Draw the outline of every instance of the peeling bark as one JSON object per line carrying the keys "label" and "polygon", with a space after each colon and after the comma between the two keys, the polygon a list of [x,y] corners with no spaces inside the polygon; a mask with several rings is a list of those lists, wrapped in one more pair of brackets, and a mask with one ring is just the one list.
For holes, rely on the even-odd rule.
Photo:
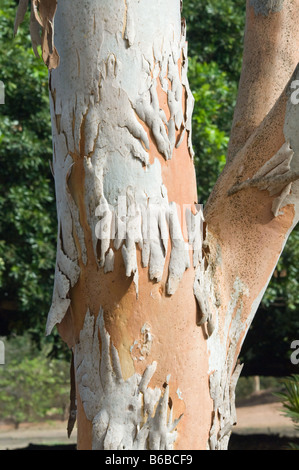
{"label": "peeling bark", "polygon": [[[153,389],[147,387],[158,365],[154,362],[146,368],[142,376],[135,374],[125,381],[123,378],[118,353],[111,341],[109,334],[105,329],[103,311],[100,311],[96,321],[87,311],[83,328],[80,334],[80,339],[74,350],[76,375],[79,392],[87,418],[92,421],[93,429],[92,450],[121,450],[125,449],[148,450],[171,450],[176,437],[176,429],[181,417],[173,421],[173,411],[172,406],[168,414],[169,398],[169,387],[167,381],[163,391],[157,388]],[[101,335],[99,344],[98,331]]]}
{"label": "peeling bark", "polygon": [[[290,45],[288,30],[292,31],[295,45],[299,43],[299,31],[295,13],[299,6],[298,0],[281,2],[247,1],[247,27],[245,37],[244,62],[226,167],[217,182],[204,209],[198,205],[191,134],[193,99],[187,77],[188,66],[185,23],[180,21],[181,1],[165,0],[85,1],[83,11],[79,0],[49,1],[34,1],[30,21],[33,46],[36,53],[40,26],[43,58],[48,67],[53,140],[53,162],[58,218],[57,255],[53,298],[46,329],[48,335],[56,324],[61,337],[73,351],[70,433],[74,423],[74,390],[76,385],[78,432],[78,449],[226,449],[233,426],[236,422],[235,389],[242,367],[238,362],[238,356],[247,332],[289,234],[298,221],[299,164],[298,109],[293,98],[294,83],[298,80],[298,48]],[[17,12],[15,32],[24,17],[26,2],[21,1]],[[274,82],[269,84],[269,69]]]}
{"label": "peeling bark", "polygon": [[258,188],[261,190],[268,190],[270,196],[279,195],[273,202],[272,209],[274,216],[279,216],[281,207],[286,203],[286,198],[291,192],[292,183],[299,179],[299,172],[291,170],[291,163],[294,153],[290,147],[289,143],[284,143],[280,150],[255,174],[253,178],[249,179],[240,183],[236,183],[228,192],[228,195],[232,195],[247,188],[254,187]]}
{"label": "peeling bark", "polygon": [[273,13],[281,11],[283,7],[284,1],[285,0],[250,0],[250,5],[254,7],[255,14],[261,14],[266,16],[273,12]]}
{"label": "peeling bark", "polygon": [[[42,57],[45,64],[50,69],[56,68],[59,64],[59,55],[57,50],[54,45],[54,21],[57,5],[57,0],[33,0],[31,3],[30,31],[33,49],[37,57],[39,57],[37,46],[40,45],[42,48]],[[17,34],[18,27],[23,22],[28,6],[29,0],[20,0],[16,15],[14,29],[14,34]]]}

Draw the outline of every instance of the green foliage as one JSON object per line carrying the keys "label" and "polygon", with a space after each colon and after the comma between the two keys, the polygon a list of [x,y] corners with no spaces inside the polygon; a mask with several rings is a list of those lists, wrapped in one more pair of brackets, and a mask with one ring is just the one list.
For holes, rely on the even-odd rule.
{"label": "green foliage", "polygon": [[55,261],[56,218],[55,209],[54,186],[48,162],[52,159],[51,126],[49,112],[47,70],[43,63],[34,56],[28,32],[28,11],[26,23],[13,38],[13,27],[16,8],[16,3],[10,0],[2,0],[0,12],[0,40],[2,52],[0,56],[0,78],[5,86],[5,104],[0,106],[0,163],[1,167],[0,186],[0,294],[1,304],[9,302],[14,306],[14,312],[19,312],[18,321],[14,322],[14,331],[20,332],[31,329],[36,338],[43,335],[46,315],[50,305]]}
{"label": "green foliage", "polygon": [[193,144],[195,152],[195,163],[197,178],[199,202],[204,204],[225,164],[226,155],[237,92],[237,87],[241,69],[243,46],[243,39],[245,20],[245,5],[243,0],[209,0],[205,2],[198,2],[194,0],[183,0],[183,13],[186,19],[189,56],[189,83],[195,99],[195,107],[193,115]]}
{"label": "green foliage", "polygon": [[65,412],[69,403],[69,386],[68,373],[69,366],[66,361],[51,360],[47,358],[48,349],[44,347],[41,352],[32,347],[32,343],[27,335],[5,342],[6,350],[6,361],[5,365],[0,367],[0,420],[10,420],[14,423],[16,427],[22,422],[31,422],[46,418],[65,418]]}
{"label": "green foliage", "polygon": [[[52,148],[48,97],[47,70],[43,63],[34,56],[28,32],[29,11],[17,35],[13,39],[13,27],[17,1],[2,0],[0,10],[0,79],[5,83],[5,105],[0,106],[0,313],[0,327],[4,325],[4,304],[12,303],[14,311],[8,311],[8,332],[19,333],[29,332],[37,343],[43,343],[45,323],[51,301],[56,247],[56,212],[53,180],[48,163],[52,158]],[[195,108],[193,116],[193,142],[198,186],[199,202],[205,203],[224,165],[241,67],[245,18],[245,0],[209,0],[205,2],[183,0],[183,13],[186,18],[190,60],[189,73],[190,85],[195,98]],[[245,361],[245,366],[252,364],[251,373],[256,374],[256,368],[273,363],[289,364],[289,346],[299,326],[296,314],[299,308],[298,281],[299,232],[295,229],[290,237],[244,345],[241,359]],[[56,342],[55,332],[47,341],[53,341],[52,354],[63,356],[65,351],[60,341]]]}
{"label": "green foliage", "polygon": [[[299,375],[295,374],[281,381],[285,389],[280,393],[275,394],[280,398],[281,402],[282,400],[283,410],[284,414],[288,417],[291,418],[294,423],[295,429],[297,431],[299,431]],[[289,447],[294,450],[299,450],[299,445],[292,443]]]}
{"label": "green foliage", "polygon": [[233,109],[236,93],[236,85],[230,82],[226,73],[221,71],[218,65],[213,62],[200,64],[193,56],[189,61],[189,77],[190,85],[195,101],[195,106],[193,116],[193,134],[192,139],[195,152],[195,165],[197,177],[199,202],[205,203],[215,183],[225,164],[226,158],[225,158],[229,137],[230,123],[232,119]]}
{"label": "green foliage", "polygon": [[238,82],[242,63],[243,41],[245,22],[245,10],[246,2],[243,0],[208,0],[204,2],[200,2],[196,0],[183,0],[183,14],[187,21],[187,35],[189,50],[189,55],[196,58],[199,63],[209,63],[214,62],[218,64],[219,69],[227,73],[232,82]]}
{"label": "green foliage", "polygon": [[294,421],[296,430],[299,430],[299,375],[293,375],[281,381],[284,387],[284,391],[276,395],[281,399],[284,409],[285,415],[289,417]]}

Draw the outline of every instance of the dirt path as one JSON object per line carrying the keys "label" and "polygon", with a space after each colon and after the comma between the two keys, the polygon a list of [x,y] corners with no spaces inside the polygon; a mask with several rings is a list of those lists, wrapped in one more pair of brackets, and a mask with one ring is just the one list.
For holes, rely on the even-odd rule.
{"label": "dirt path", "polygon": [[[238,422],[234,429],[234,433],[245,435],[261,434],[288,436],[296,436],[293,424],[291,420],[282,414],[280,403],[273,401],[273,395],[261,394],[252,397],[237,406],[237,418]],[[76,427],[74,430],[70,439],[67,438],[66,427],[66,422],[56,421],[51,423],[23,424],[16,430],[11,426],[0,424],[0,450],[18,449],[27,447],[30,444],[75,444],[76,440]]]}
{"label": "dirt path", "polygon": [[237,409],[237,424],[234,429],[234,432],[243,433],[258,433],[273,434],[292,435],[296,435],[294,429],[294,425],[291,419],[283,415],[281,411],[281,403],[269,403],[267,404],[261,404],[239,407]]}
{"label": "dirt path", "polygon": [[67,426],[67,422],[56,421],[46,423],[24,423],[17,429],[10,425],[0,425],[0,450],[8,450],[26,448],[30,443],[37,444],[72,444],[76,443],[76,429],[73,430],[72,436],[68,439],[66,430]]}

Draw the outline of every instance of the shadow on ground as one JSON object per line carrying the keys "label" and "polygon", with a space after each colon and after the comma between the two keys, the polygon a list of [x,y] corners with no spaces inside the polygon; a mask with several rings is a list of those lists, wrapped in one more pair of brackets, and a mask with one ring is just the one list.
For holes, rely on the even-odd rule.
{"label": "shadow on ground", "polygon": [[[231,437],[228,450],[290,450],[290,443],[299,445],[299,438],[293,438],[291,437],[267,434],[261,434],[243,435],[234,433]],[[26,447],[21,449],[13,449],[18,451],[29,450],[64,450],[76,450],[76,445],[72,444],[66,445],[42,445],[30,444]]]}
{"label": "shadow on ground", "polygon": [[299,445],[299,438],[297,438],[272,434],[240,434],[234,433],[231,437],[229,445],[229,450],[290,450],[290,443],[294,444]]}

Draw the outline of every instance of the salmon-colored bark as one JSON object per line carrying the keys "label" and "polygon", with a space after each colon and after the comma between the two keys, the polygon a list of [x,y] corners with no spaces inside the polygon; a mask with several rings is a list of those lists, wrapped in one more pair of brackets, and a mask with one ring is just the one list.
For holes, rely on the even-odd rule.
{"label": "salmon-colored bark", "polygon": [[[56,280],[48,330],[56,324],[62,339],[73,349],[77,403],[78,449],[108,449],[125,447],[151,449],[225,449],[235,420],[234,391],[241,368],[238,364],[238,355],[248,329],[289,234],[298,219],[296,175],[299,157],[290,93],[291,82],[297,78],[299,35],[298,17],[299,0],[281,1],[281,7],[262,15],[257,7],[266,3],[248,1],[243,67],[233,125],[227,164],[212,192],[204,211],[205,223],[198,226],[197,241],[200,253],[195,259],[186,220],[190,209],[194,219],[198,217],[196,177],[190,144],[190,118],[192,101],[186,80],[186,52],[179,14],[179,0],[174,5],[174,20],[165,18],[165,27],[171,30],[169,50],[165,53],[168,36],[154,37],[150,59],[141,49],[142,35],[133,20],[140,3],[127,0],[112,17],[108,10],[102,37],[96,14],[81,42],[90,35],[90,47],[80,56],[80,41],[71,22],[72,9],[79,9],[79,2],[58,4],[57,48],[61,55],[59,62],[52,41],[52,25],[56,2],[44,2],[40,0],[40,15],[52,24],[43,25],[44,59],[50,69],[50,91],[56,176],[58,182],[60,167],[65,173],[63,188],[57,187],[60,228]],[[158,167],[161,171],[161,184],[157,193],[151,188],[158,203],[159,236],[155,249],[162,253],[166,250],[164,269],[160,279],[151,279],[149,267],[142,261],[144,245],[131,234],[137,254],[137,264],[129,269],[134,260],[134,250],[116,248],[112,237],[103,255],[104,238],[97,240],[95,254],[94,221],[96,201],[109,204],[116,185],[124,184],[123,175],[132,164],[131,184],[125,191],[131,203],[143,183],[142,196],[149,203],[147,173]],[[141,90],[135,100],[130,85],[130,68],[140,62],[142,66],[137,82]],[[93,62],[84,58],[93,56],[92,45],[100,42],[111,41],[111,49]],[[66,270],[72,260],[79,273],[73,282]],[[77,90],[78,82],[86,72],[81,86],[93,89],[86,105],[85,88]],[[64,223],[69,214],[65,199],[69,203],[72,225],[65,234]],[[161,19],[162,2],[159,8],[151,6],[155,15],[153,25]],[[117,214],[113,206],[99,217],[102,229],[106,215]],[[165,220],[159,212],[166,199],[169,203]],[[71,54],[77,54],[75,70],[70,70]],[[167,252],[163,232],[165,221],[168,225]],[[67,101],[68,86],[78,94]],[[133,198],[134,170],[139,176]],[[178,224],[174,224],[173,202],[177,210]],[[71,259],[69,255],[75,247],[77,258]],[[81,13],[84,20],[89,21],[87,10]],[[174,272],[171,287],[168,282],[172,268]],[[95,387],[102,381],[104,393]],[[111,156],[110,167],[102,163]],[[116,395],[122,386],[125,396]],[[134,379],[137,385],[127,392]],[[115,44],[111,30],[119,40]],[[153,393],[160,393],[158,402]],[[189,245],[186,259],[185,243]],[[269,172],[267,162],[273,162]]]}

